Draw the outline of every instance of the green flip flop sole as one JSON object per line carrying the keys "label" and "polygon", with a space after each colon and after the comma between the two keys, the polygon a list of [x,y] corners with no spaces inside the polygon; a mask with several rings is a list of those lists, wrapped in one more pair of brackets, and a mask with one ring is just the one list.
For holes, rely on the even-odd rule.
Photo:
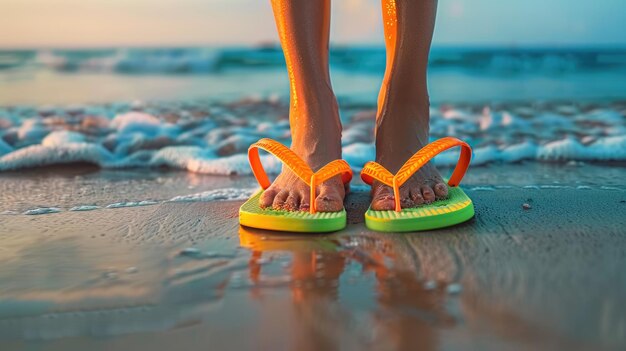
{"label": "green flip flop sole", "polygon": [[368,228],[376,231],[389,232],[405,232],[429,230],[452,226],[466,221],[470,219],[474,216],[474,207],[472,201],[460,187],[448,187],[448,198],[414,208],[408,208],[398,212],[392,210],[386,211],[375,211],[370,208],[365,214],[365,223]]}

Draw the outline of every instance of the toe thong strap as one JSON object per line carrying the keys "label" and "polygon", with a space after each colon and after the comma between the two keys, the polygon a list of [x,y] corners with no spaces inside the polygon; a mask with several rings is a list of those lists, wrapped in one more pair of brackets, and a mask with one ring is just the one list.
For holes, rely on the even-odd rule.
{"label": "toe thong strap", "polygon": [[466,143],[454,137],[444,137],[433,142],[425,146],[408,159],[396,174],[394,175],[381,165],[375,162],[368,162],[363,169],[361,173],[361,177],[364,182],[371,185],[374,180],[377,180],[384,184],[393,188],[395,204],[395,211],[401,211],[399,188],[416,172],[438,154],[449,149],[458,146],[462,147],[459,159],[455,168],[447,184],[452,187],[458,186],[466,172],[471,160],[472,152],[471,147]]}
{"label": "toe thong strap", "polygon": [[317,185],[337,175],[341,175],[343,183],[346,184],[352,179],[352,171],[347,162],[343,160],[335,160],[327,164],[315,172],[296,154],[290,149],[278,142],[268,138],[264,138],[251,145],[248,150],[248,159],[254,175],[260,185],[263,189],[267,189],[271,183],[260,160],[259,149],[265,150],[273,155],[277,158],[297,176],[310,186],[311,197],[310,208],[310,213],[316,213],[315,197],[315,193]]}

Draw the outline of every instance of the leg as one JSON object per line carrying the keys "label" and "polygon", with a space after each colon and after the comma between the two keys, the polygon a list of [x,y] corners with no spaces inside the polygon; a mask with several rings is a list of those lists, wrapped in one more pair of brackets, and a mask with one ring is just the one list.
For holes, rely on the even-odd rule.
{"label": "leg", "polygon": [[[330,0],[311,1],[307,0],[271,0],[279,35],[286,61],[290,84],[290,121],[292,140],[291,149],[306,161],[313,170],[317,170],[327,163],[341,157],[341,126],[336,99],[331,86],[328,65],[328,48],[330,17]],[[273,207],[277,209],[308,210],[310,202],[308,186],[286,168],[265,192],[260,201],[262,207]],[[320,185],[315,201],[319,211],[338,211],[342,209],[345,190],[338,176]]]}
{"label": "leg", "polygon": [[[376,123],[376,160],[392,172],[397,172],[404,162],[418,150],[428,143],[429,129],[429,99],[427,89],[427,66],[436,13],[436,0],[382,0],[385,39],[387,52],[387,66],[378,100],[378,111]],[[438,172],[431,164],[427,164],[401,187],[402,207],[409,207],[431,202],[438,198],[447,197],[447,187]],[[394,208],[393,190],[379,183],[374,183],[372,190],[372,208],[376,210],[390,210]]]}

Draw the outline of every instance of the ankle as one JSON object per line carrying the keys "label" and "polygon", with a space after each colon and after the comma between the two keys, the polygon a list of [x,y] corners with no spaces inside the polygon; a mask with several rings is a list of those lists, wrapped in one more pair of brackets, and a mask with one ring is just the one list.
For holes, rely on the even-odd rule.
{"label": "ankle", "polygon": [[403,163],[422,147],[428,143],[429,137],[429,118],[428,111],[424,112],[423,108],[418,109],[405,106],[402,110],[395,107],[393,111],[385,110],[381,111],[377,119],[375,134],[376,136],[376,160],[393,172],[397,171],[403,164]]}
{"label": "ankle", "polygon": [[429,119],[428,114],[424,115],[416,114],[408,111],[401,114],[400,113],[393,115],[384,113],[378,116],[376,123],[375,132],[377,148],[388,149],[389,147],[414,146],[423,146],[429,141]]}
{"label": "ankle", "polygon": [[342,128],[336,100],[331,90],[330,93],[326,92],[321,92],[314,96],[299,100],[297,105],[293,106],[290,112],[290,116],[292,140],[291,148],[314,169],[318,168],[335,159],[341,158],[341,136]]}

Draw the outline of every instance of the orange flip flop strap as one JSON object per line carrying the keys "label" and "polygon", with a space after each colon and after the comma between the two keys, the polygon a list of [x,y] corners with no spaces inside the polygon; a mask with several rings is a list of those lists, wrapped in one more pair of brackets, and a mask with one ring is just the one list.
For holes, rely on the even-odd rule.
{"label": "orange flip flop strap", "polygon": [[352,171],[347,162],[343,160],[335,160],[327,164],[315,172],[296,154],[290,149],[278,142],[268,138],[264,138],[251,145],[248,150],[248,159],[254,175],[260,185],[263,189],[267,189],[271,184],[269,179],[260,160],[259,149],[263,149],[276,157],[298,177],[310,186],[311,197],[310,206],[310,213],[316,213],[315,196],[315,192],[317,185],[337,175],[341,174],[343,183],[346,184],[352,179]]}
{"label": "orange flip flop strap", "polygon": [[453,187],[458,186],[466,172],[471,160],[472,151],[470,146],[466,143],[454,137],[444,137],[433,142],[425,146],[408,159],[395,176],[381,165],[375,162],[368,162],[363,169],[361,173],[361,177],[365,183],[372,185],[373,180],[377,180],[393,188],[394,192],[395,207],[395,211],[401,211],[399,188],[417,171],[438,154],[453,147],[461,146],[461,153],[458,162],[447,184]]}

